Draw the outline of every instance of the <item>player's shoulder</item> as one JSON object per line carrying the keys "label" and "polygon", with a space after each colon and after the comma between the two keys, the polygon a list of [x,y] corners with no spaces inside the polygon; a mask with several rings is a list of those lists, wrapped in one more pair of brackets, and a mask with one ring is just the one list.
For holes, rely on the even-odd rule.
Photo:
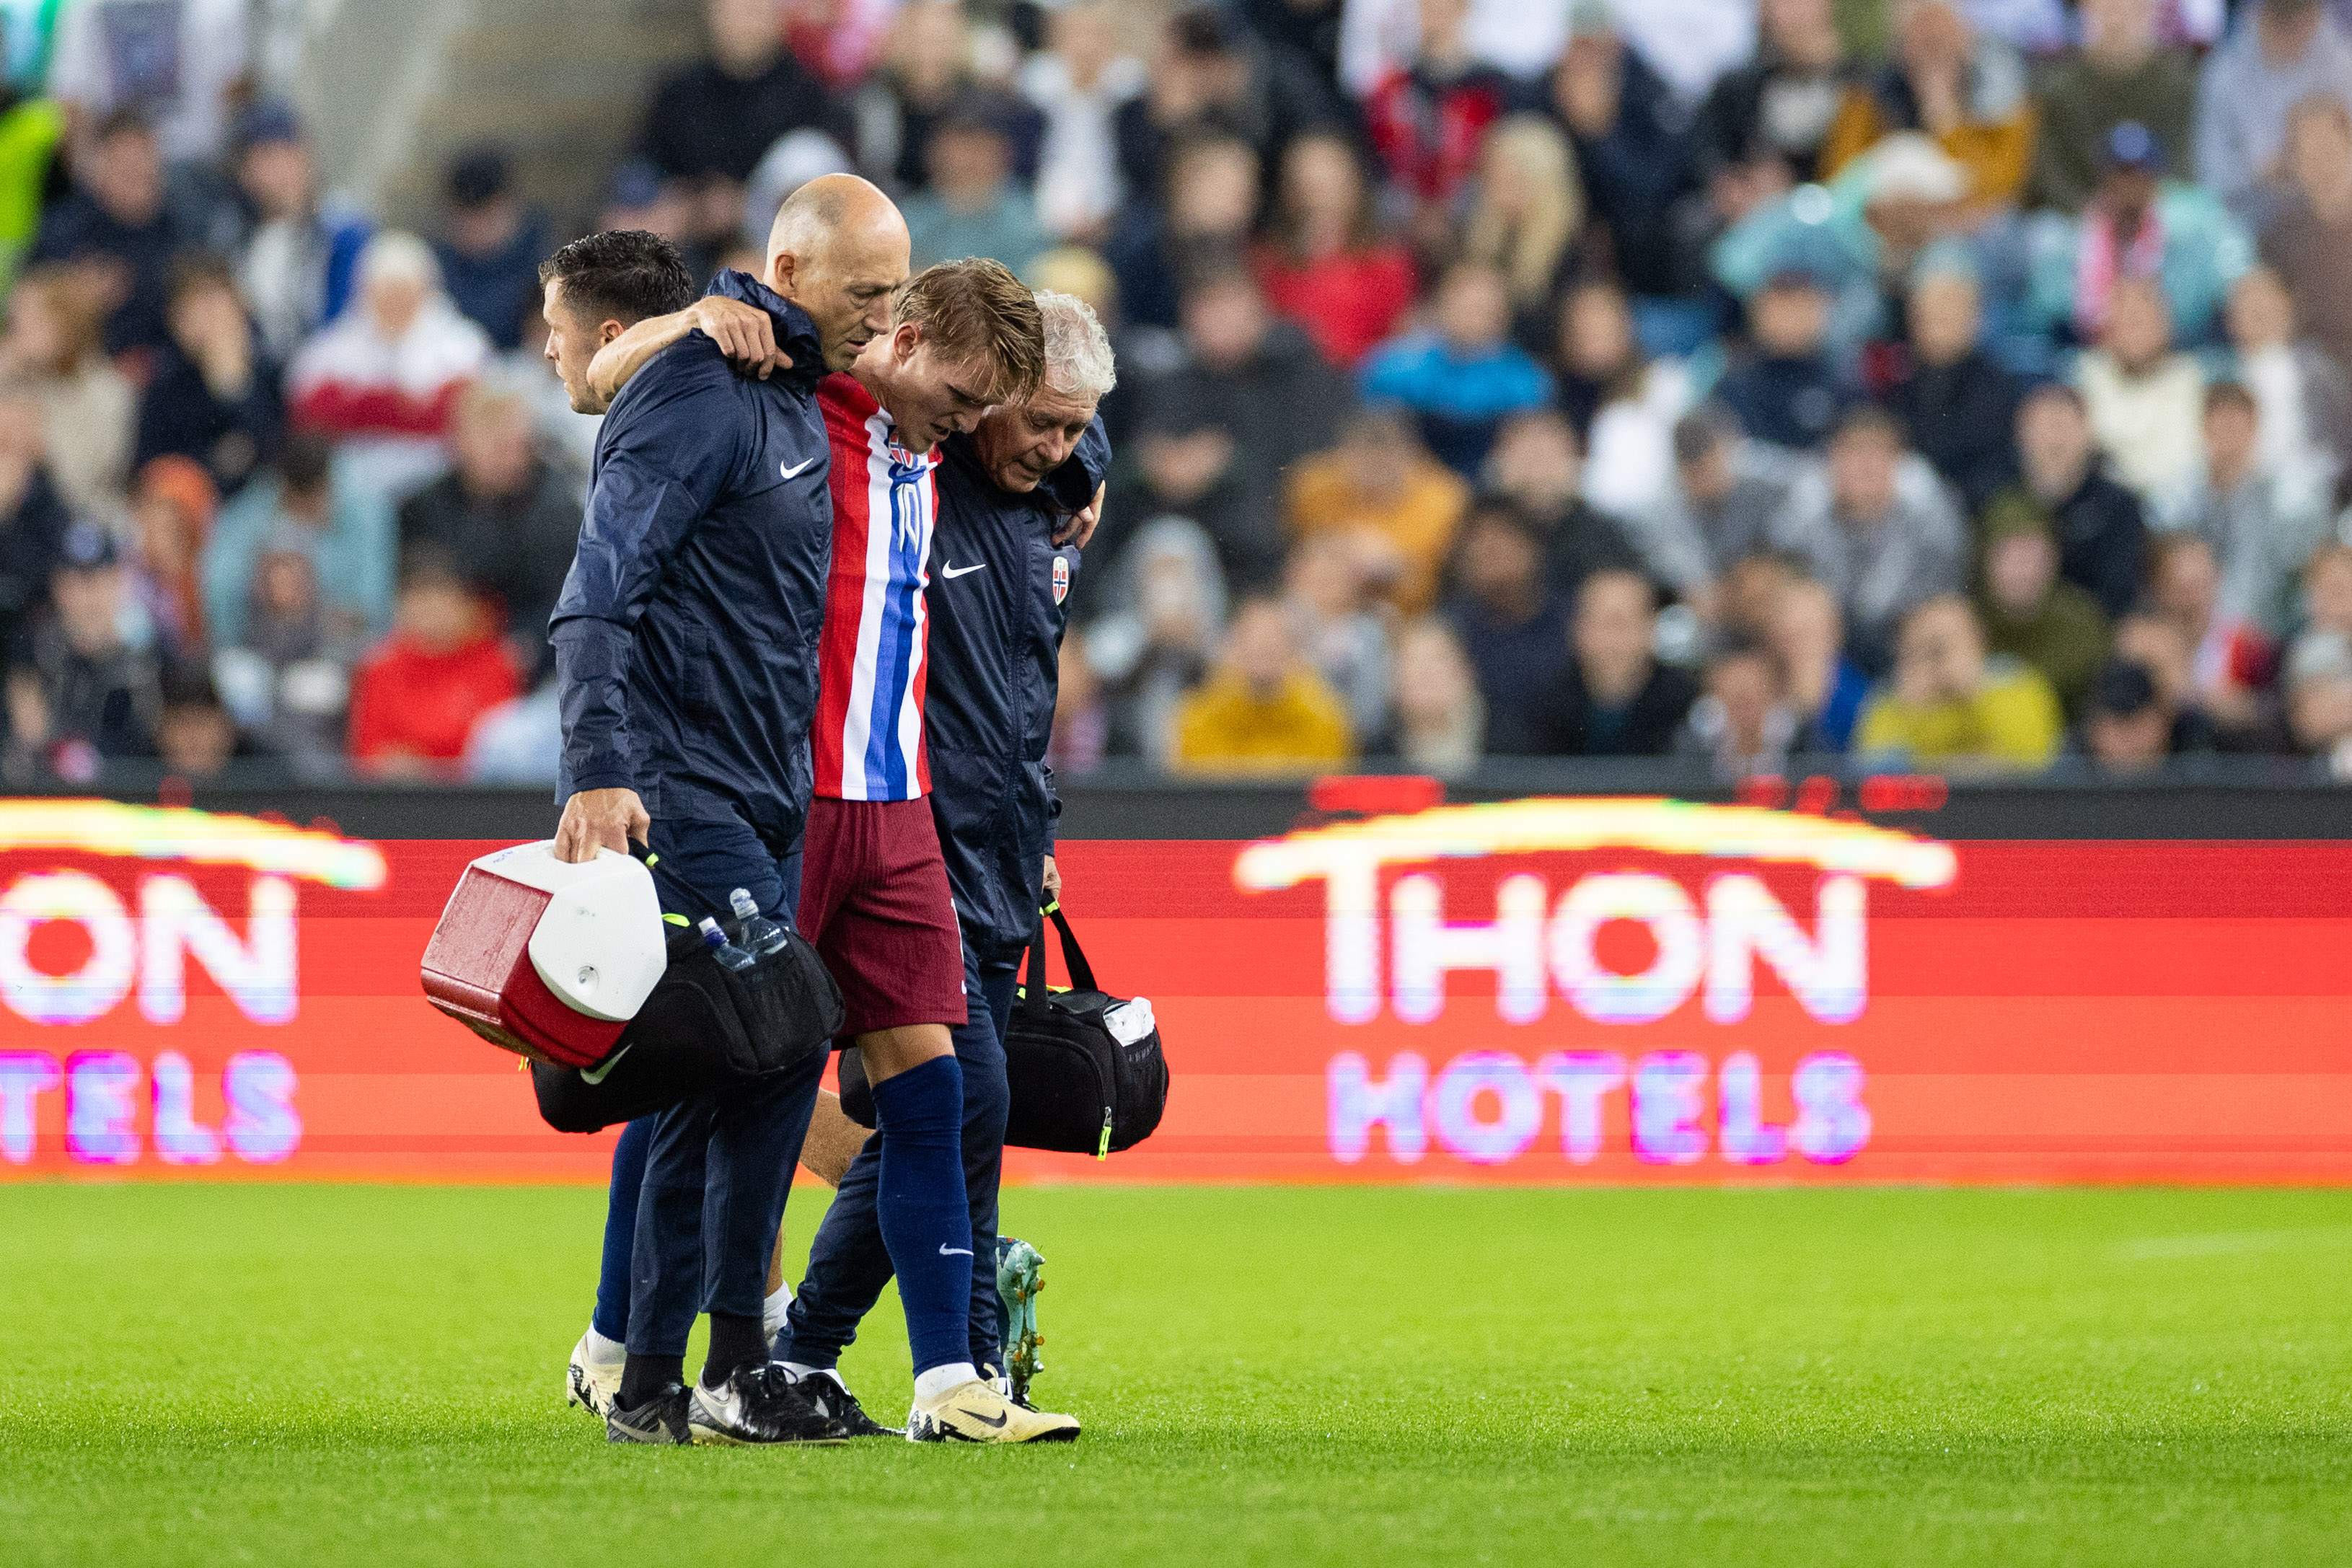
{"label": "player's shoulder", "polygon": [[698,332],[691,332],[650,356],[614,398],[606,416],[625,426],[644,422],[666,422],[681,417],[706,417],[712,405],[743,402],[741,382],[714,342]]}
{"label": "player's shoulder", "polygon": [[853,374],[842,372],[828,374],[817,384],[817,399],[828,425],[837,429],[861,431],[881,405]]}

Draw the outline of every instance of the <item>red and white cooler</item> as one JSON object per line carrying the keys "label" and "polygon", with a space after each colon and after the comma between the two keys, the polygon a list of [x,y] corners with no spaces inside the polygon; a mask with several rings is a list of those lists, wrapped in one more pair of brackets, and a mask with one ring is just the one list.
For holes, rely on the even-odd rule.
{"label": "red and white cooler", "polygon": [[604,848],[593,861],[574,864],[558,860],[548,839],[509,847],[475,860],[465,869],[422,958],[422,985],[431,1004],[499,1047],[558,1067],[588,1068],[607,1057],[667,967],[664,923],[650,872],[634,858]]}

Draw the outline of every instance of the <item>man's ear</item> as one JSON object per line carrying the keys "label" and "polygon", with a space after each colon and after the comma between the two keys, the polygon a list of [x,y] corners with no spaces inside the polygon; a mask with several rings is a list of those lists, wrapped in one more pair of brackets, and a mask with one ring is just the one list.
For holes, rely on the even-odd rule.
{"label": "man's ear", "polygon": [[627,329],[616,320],[608,319],[602,322],[598,330],[598,347],[601,348],[613,342]]}
{"label": "man's ear", "polygon": [[797,270],[797,258],[788,251],[779,253],[769,259],[767,278],[763,280],[772,291],[784,298],[791,299]]}
{"label": "man's ear", "polygon": [[900,323],[893,329],[891,339],[892,358],[902,363],[909,360],[921,343],[923,335],[920,323],[909,321]]}

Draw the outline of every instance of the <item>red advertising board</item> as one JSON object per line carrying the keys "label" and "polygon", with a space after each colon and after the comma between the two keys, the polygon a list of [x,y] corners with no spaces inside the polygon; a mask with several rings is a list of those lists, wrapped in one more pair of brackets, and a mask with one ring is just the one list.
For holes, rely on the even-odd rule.
{"label": "red advertising board", "polygon": [[[2352,843],[1943,842],[1802,813],[1644,800],[1543,800],[1433,810],[1315,828],[1255,845],[1184,841],[1065,844],[1067,900],[1105,984],[1153,1000],[1174,1076],[1168,1117],[1150,1142],[1108,1162],[1014,1152],[1013,1180],[1496,1182],[2084,1181],[2352,1182]],[[0,802],[0,1177],[600,1180],[611,1141],[546,1131],[514,1061],[430,1009],[418,989],[417,957],[463,865],[496,846],[463,841],[354,842],[327,829],[104,803]]]}

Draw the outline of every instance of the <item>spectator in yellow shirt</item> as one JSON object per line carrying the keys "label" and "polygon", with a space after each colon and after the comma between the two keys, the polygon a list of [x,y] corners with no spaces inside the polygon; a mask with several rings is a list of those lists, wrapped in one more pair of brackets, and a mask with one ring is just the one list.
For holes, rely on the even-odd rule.
{"label": "spectator in yellow shirt", "polygon": [[1470,500],[1466,483],[1427,453],[1411,422],[1392,408],[1362,412],[1350,422],[1337,447],[1303,459],[1287,478],[1284,520],[1293,538],[1365,529],[1379,536],[1401,559],[1402,572],[1386,595],[1408,616],[1426,611],[1435,597],[1439,572],[1453,544]]}
{"label": "spectator in yellow shirt", "polygon": [[1351,762],[1357,750],[1343,702],[1301,657],[1285,608],[1278,600],[1262,596],[1244,601],[1227,633],[1220,664],[1209,680],[1184,699],[1177,711],[1173,764],[1177,771],[1196,773],[1307,773]]}
{"label": "spectator in yellow shirt", "polygon": [[2056,753],[2063,730],[2058,701],[2046,678],[2019,660],[1987,657],[1984,633],[1970,605],[1956,594],[1931,598],[1911,612],[1901,628],[1892,689],[1881,688],[1864,710],[1855,743],[1856,752],[1948,772],[2034,771],[2046,766]]}

